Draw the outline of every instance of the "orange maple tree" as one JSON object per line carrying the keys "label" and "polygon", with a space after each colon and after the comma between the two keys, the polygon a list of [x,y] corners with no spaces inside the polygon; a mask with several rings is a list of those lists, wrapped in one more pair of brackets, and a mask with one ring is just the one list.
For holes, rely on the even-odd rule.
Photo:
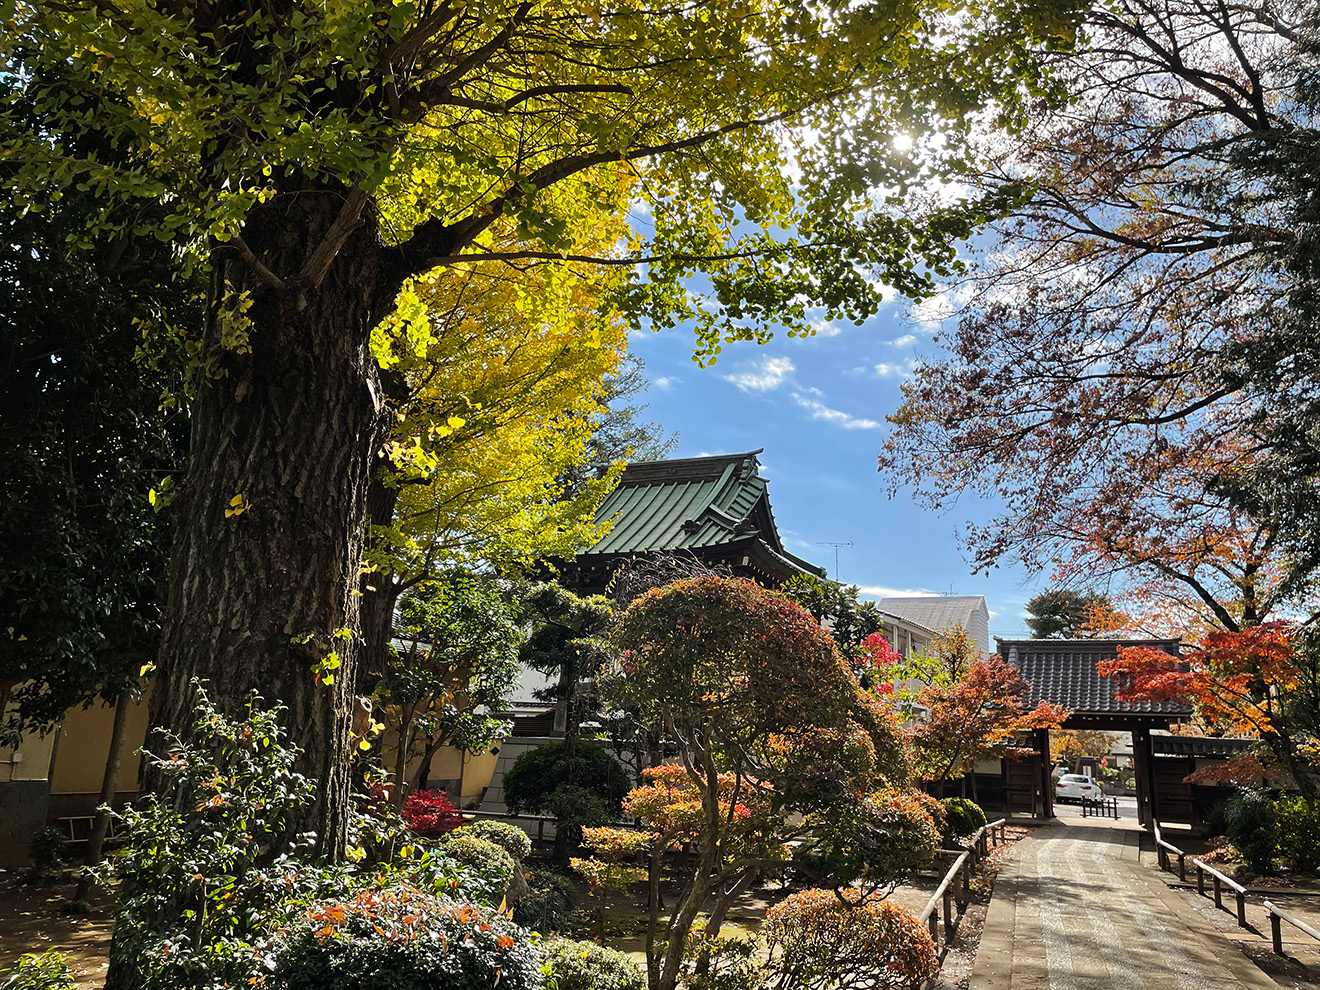
{"label": "orange maple tree", "polygon": [[1017,737],[1039,728],[1060,728],[1070,713],[1066,708],[1043,701],[1030,709],[1026,703],[1029,687],[1017,668],[997,656],[975,661],[961,678],[948,683],[934,683],[921,690],[917,702],[929,710],[929,718],[916,724],[911,731],[913,768],[926,780],[943,782],[956,772],[970,772],[978,761],[1009,756],[1021,750],[1016,744]]}
{"label": "orange maple tree", "polygon": [[1147,646],[1119,648],[1116,658],[1098,662],[1099,674],[1123,678],[1116,696],[1123,701],[1159,703],[1173,700],[1193,705],[1201,719],[1213,730],[1255,735],[1267,744],[1283,770],[1309,798],[1317,794],[1315,775],[1320,766],[1320,748],[1313,734],[1320,691],[1320,672],[1314,650],[1305,647],[1299,626],[1289,622],[1275,621],[1236,631],[1218,631],[1205,634],[1197,645],[1185,648],[1181,659]]}

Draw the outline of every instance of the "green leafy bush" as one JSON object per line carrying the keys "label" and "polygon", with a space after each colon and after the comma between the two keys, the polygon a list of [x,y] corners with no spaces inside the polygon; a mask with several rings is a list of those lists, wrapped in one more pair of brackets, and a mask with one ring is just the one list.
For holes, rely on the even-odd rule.
{"label": "green leafy bush", "polygon": [[466,828],[445,835],[436,847],[440,853],[470,870],[470,895],[498,904],[519,872],[519,866],[508,852],[494,842],[475,834],[464,834]]}
{"label": "green leafy bush", "polygon": [[495,843],[505,850],[517,863],[521,863],[531,853],[532,845],[530,837],[520,828],[509,823],[485,819],[478,819],[457,830],[457,835],[474,835]]}
{"label": "green leafy bush", "polygon": [[50,950],[40,954],[32,953],[21,955],[15,967],[0,982],[0,990],[75,990],[77,983],[63,957],[58,951]]}
{"label": "green leafy bush", "polygon": [[1255,874],[1269,874],[1277,846],[1277,815],[1266,791],[1255,789],[1245,789],[1230,797],[1225,808],[1226,833],[1245,862],[1248,869]]}
{"label": "green leafy bush", "polygon": [[[522,754],[503,778],[503,793],[509,809],[514,815],[526,812],[556,814],[556,795],[563,788],[579,789],[596,800],[586,815],[574,815],[578,825],[601,824],[619,814],[622,800],[632,785],[626,770],[600,741],[583,739],[576,742],[576,754],[570,758],[564,756],[564,742],[550,743]],[[558,811],[573,810],[564,808],[562,799]],[[574,806],[583,802],[580,795]]]}
{"label": "green leafy bush", "polygon": [[111,960],[141,972],[143,990],[246,985],[254,970],[253,943],[329,889],[346,889],[352,882],[347,870],[309,866],[304,861],[314,836],[297,832],[302,812],[315,798],[315,784],[293,769],[295,753],[279,723],[281,709],[266,710],[254,695],[243,718],[230,718],[217,712],[199,686],[196,720],[189,742],[161,732],[142,758],[162,782],[161,791],[118,816],[124,849],[106,865],[121,884]]}
{"label": "green leafy bush", "polygon": [[525,872],[530,893],[513,907],[513,918],[519,924],[542,933],[551,933],[567,931],[573,926],[573,915],[578,903],[577,887],[572,879],[553,869],[538,867],[529,867]]}
{"label": "green leafy bush", "polygon": [[945,824],[941,832],[941,848],[952,848],[951,843],[969,836],[988,823],[987,816],[978,804],[968,799],[959,797],[951,797],[941,801],[946,810]]}
{"label": "green leafy bush", "polygon": [[763,990],[763,971],[757,956],[757,942],[735,937],[708,937],[692,936],[686,948],[681,984],[686,990]]}
{"label": "green leafy bush", "polygon": [[622,952],[585,941],[558,940],[551,943],[546,954],[546,969],[558,990],[645,990],[646,980],[640,968]]}
{"label": "green leafy bush", "polygon": [[50,880],[57,879],[65,872],[68,841],[67,835],[59,829],[47,826],[34,833],[29,845],[29,857],[33,866],[29,875],[32,880]]}
{"label": "green leafy bush", "polygon": [[542,955],[534,936],[496,912],[470,904],[443,900],[416,888],[401,886],[360,892],[350,900],[321,902],[307,911],[305,919],[283,933],[275,945],[270,962],[274,969],[265,985],[276,990],[496,990],[540,990]]}
{"label": "green leafy bush", "polygon": [[1311,802],[1299,795],[1294,795],[1277,801],[1274,806],[1277,823],[1278,852],[1294,869],[1313,874],[1320,865],[1320,803]]}
{"label": "green leafy bush", "polygon": [[842,892],[849,903],[843,903],[832,890],[812,889],[793,894],[770,909],[760,935],[768,951],[765,973],[766,990],[860,990],[878,987],[908,988],[938,973],[936,950],[930,935],[914,914],[892,903],[871,900],[855,906],[863,892],[849,889]]}
{"label": "green leafy bush", "polygon": [[930,865],[938,848],[939,828],[934,812],[941,806],[921,792],[886,790],[874,793],[862,800],[836,804],[833,808],[812,817],[810,836],[794,853],[794,859],[817,874],[843,886],[865,877],[870,886],[893,886],[912,873]]}

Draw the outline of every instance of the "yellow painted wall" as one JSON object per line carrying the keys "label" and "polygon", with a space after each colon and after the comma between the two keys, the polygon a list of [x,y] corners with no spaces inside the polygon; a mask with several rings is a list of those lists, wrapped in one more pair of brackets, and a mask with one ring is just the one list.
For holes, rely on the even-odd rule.
{"label": "yellow painted wall", "polygon": [[[50,774],[52,795],[100,794],[113,721],[113,707],[98,703],[87,709],[73,709],[67,713],[60,729],[42,739],[35,737],[24,741],[22,762],[6,762],[9,751],[0,750],[0,781],[11,779],[44,779]],[[434,754],[431,780],[453,780],[463,777],[463,804],[479,799],[492,778],[499,757],[493,753],[465,754],[455,747],[447,747]],[[134,703],[129,713],[119,778],[119,793],[136,790],[140,758],[136,754],[144,743],[148,723],[149,697]],[[387,736],[384,756],[385,766],[393,766],[393,744]],[[418,759],[411,762],[408,769],[410,778],[418,771],[420,763]],[[50,756],[58,735],[58,747],[52,772]]]}
{"label": "yellow painted wall", "polygon": [[17,749],[0,749],[0,782],[15,780],[45,780],[49,774],[56,733],[52,732],[43,737],[26,733]]}
{"label": "yellow painted wall", "polygon": [[[457,747],[449,746],[436,751],[433,757],[429,778],[434,788],[435,782],[462,779],[463,789],[462,804],[466,805],[481,798],[485,789],[490,785],[498,760],[497,753],[484,752],[473,754],[466,754]],[[392,732],[386,732],[381,752],[381,761],[384,766],[393,769],[395,760],[396,743]],[[421,758],[417,757],[409,761],[406,771],[408,781],[414,780],[420,768]]]}
{"label": "yellow painted wall", "polygon": [[[59,731],[59,741],[51,783],[51,794],[99,794],[103,781],[113,722],[113,706],[97,704],[87,709],[72,709],[66,715]],[[148,718],[148,700],[143,698],[133,704],[129,712],[119,775],[119,792],[135,790],[140,759],[136,754],[145,740]]]}

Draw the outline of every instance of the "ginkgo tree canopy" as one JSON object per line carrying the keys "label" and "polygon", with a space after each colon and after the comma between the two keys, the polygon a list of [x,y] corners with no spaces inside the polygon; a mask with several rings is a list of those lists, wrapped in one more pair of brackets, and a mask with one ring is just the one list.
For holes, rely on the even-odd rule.
{"label": "ginkgo tree canopy", "polygon": [[[891,195],[944,165],[937,150],[917,165],[891,141],[895,131],[940,127],[992,101],[1010,117],[1017,97],[1040,89],[1029,55],[1034,45],[1066,33],[1062,10],[1040,2],[961,7],[943,0],[741,0],[668,5],[437,0],[211,0],[0,0],[0,54],[19,85],[0,107],[0,184],[19,207],[39,211],[70,188],[92,192],[102,208],[70,246],[156,237],[177,247],[181,270],[206,269],[211,285],[207,319],[188,346],[196,375],[189,468],[171,509],[177,516],[153,718],[184,731],[191,725],[192,678],[211,680],[217,705],[235,708],[252,688],[284,702],[300,736],[302,769],[321,781],[310,821],[330,855],[342,848],[350,798],[347,768],[368,486],[392,414],[370,340],[410,279],[472,259],[520,263],[545,258],[629,268],[617,305],[663,326],[692,319],[702,359],[714,358],[725,338],[763,338],[775,324],[805,333],[807,308],[861,320],[879,305],[882,284],[915,294],[954,259],[948,240],[968,233],[976,216],[918,224],[884,208]],[[570,234],[580,216],[646,205],[645,221],[595,255],[577,255]],[[684,282],[700,271],[708,289],[694,297]]]}

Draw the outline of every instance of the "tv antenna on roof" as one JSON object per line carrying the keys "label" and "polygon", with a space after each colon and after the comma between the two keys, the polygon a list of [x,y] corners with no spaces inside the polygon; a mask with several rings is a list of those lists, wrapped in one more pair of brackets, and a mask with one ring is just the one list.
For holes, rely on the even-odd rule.
{"label": "tv antenna on roof", "polygon": [[839,578],[839,548],[844,547],[853,547],[853,541],[843,542],[817,541],[817,545],[826,545],[834,547],[835,567],[835,581],[838,582]]}

